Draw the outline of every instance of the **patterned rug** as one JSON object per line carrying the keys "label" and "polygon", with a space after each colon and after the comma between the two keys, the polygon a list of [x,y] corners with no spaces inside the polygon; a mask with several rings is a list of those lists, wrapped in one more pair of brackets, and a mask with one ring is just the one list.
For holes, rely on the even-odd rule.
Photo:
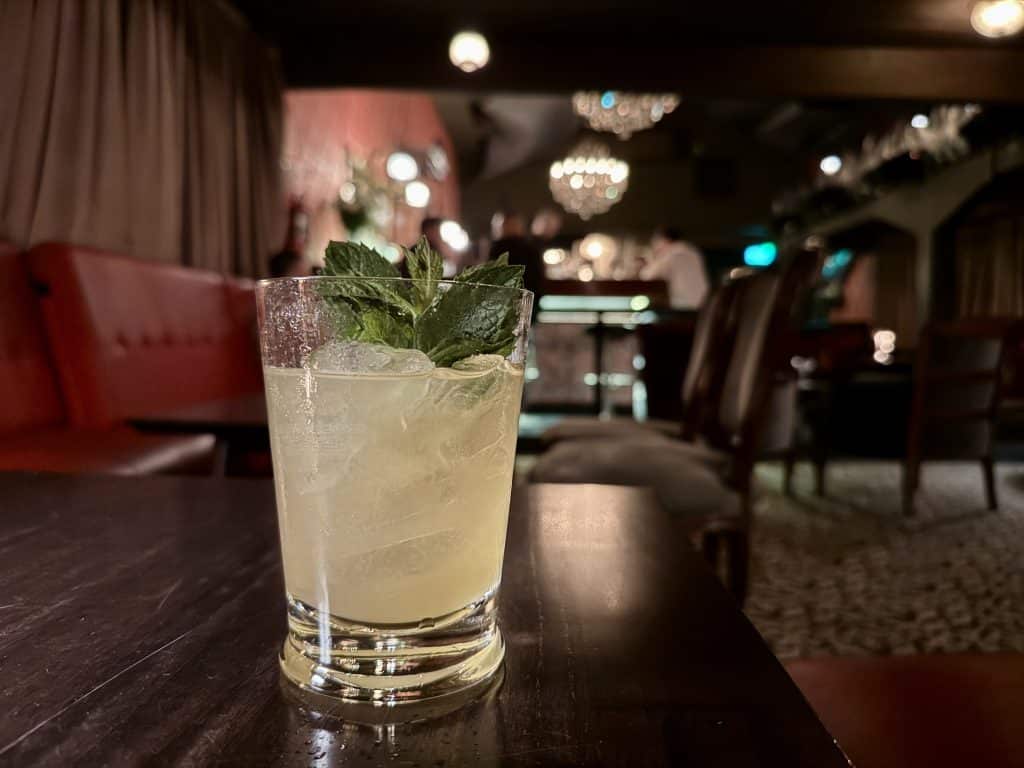
{"label": "patterned rug", "polygon": [[813,497],[810,466],[802,465],[796,470],[794,499],[781,495],[781,467],[769,464],[758,467],[759,497],[756,505],[751,586],[745,612],[780,658],[828,655],[1024,651],[1024,464],[1008,464],[998,467],[1000,510],[986,511],[980,470],[976,464],[925,464],[915,518],[905,520],[900,513],[899,466],[891,462],[838,462],[829,466],[827,499]]}

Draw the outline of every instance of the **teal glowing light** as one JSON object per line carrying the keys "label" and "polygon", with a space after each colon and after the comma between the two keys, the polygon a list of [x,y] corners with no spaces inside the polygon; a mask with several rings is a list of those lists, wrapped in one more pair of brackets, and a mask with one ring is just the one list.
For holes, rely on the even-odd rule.
{"label": "teal glowing light", "polygon": [[831,254],[826,258],[821,271],[822,277],[828,280],[833,279],[840,275],[843,271],[851,262],[853,258],[853,252],[849,249],[841,249]]}
{"label": "teal glowing light", "polygon": [[603,109],[611,109],[615,106],[616,100],[615,93],[612,91],[607,91],[601,94],[600,103]]}
{"label": "teal glowing light", "polygon": [[744,250],[743,256],[745,265],[756,267],[765,267],[774,263],[777,256],[777,248],[774,242],[766,242],[747,246]]}

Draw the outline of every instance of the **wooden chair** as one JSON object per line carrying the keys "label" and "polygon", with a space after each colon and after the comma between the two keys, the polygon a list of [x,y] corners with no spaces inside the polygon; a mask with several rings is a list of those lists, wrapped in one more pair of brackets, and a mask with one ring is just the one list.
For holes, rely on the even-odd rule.
{"label": "wooden chair", "polygon": [[826,328],[804,329],[795,336],[792,354],[814,362],[815,372],[801,382],[800,409],[807,436],[784,460],[783,491],[788,496],[792,495],[792,480],[797,460],[802,457],[809,458],[815,471],[814,493],[818,496],[825,496],[826,466],[832,445],[839,404],[842,400],[842,394],[862,365],[863,360],[870,357],[873,347],[870,325],[864,323],[839,323]]}
{"label": "wooden chair", "polygon": [[712,391],[718,395],[713,427],[704,431],[710,444],[704,448],[656,434],[621,434],[603,439],[565,439],[541,456],[530,475],[532,482],[595,483],[647,486],[653,488],[662,506],[694,526],[702,535],[704,552],[714,566],[723,552],[728,556],[727,584],[740,602],[746,594],[753,467],[758,456],[788,450],[795,407],[795,378],[785,355],[789,345],[790,312],[794,291],[800,287],[799,272],[763,272],[741,282],[735,302],[735,330],[729,362],[721,385]]}
{"label": "wooden chair", "polygon": [[704,393],[715,405],[708,419],[687,410],[689,422],[698,424],[706,445],[697,445],[648,430],[621,431],[603,435],[604,439],[582,438],[560,440],[538,459],[529,476],[532,482],[593,483],[648,486],[654,489],[661,505],[701,535],[704,553],[714,567],[723,552],[728,556],[727,584],[740,602],[746,596],[754,462],[763,455],[781,455],[790,449],[796,404],[795,373],[788,363],[793,333],[793,308],[820,264],[817,252],[798,252],[783,269],[757,273],[735,283],[727,325],[728,362],[721,371],[697,370],[688,378],[683,392]]}
{"label": "wooden chair", "polygon": [[914,388],[903,475],[902,503],[905,516],[914,515],[914,498],[920,483],[920,468],[923,461],[935,459],[971,459],[979,461],[983,474],[988,509],[995,509],[998,505],[992,454],[992,439],[1000,389],[1000,380],[1007,340],[1016,323],[1008,319],[980,318],[928,325],[923,331],[915,364]]}

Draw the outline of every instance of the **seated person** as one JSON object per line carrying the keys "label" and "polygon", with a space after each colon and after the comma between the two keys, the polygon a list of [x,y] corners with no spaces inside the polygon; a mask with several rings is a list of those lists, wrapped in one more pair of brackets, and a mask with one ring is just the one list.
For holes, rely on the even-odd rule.
{"label": "seated person", "polygon": [[664,280],[668,283],[670,302],[673,309],[696,310],[701,304],[710,287],[702,255],[696,247],[684,240],[680,230],[670,227],[663,227],[656,230],[651,240],[653,259],[640,270],[640,279],[651,280]]}

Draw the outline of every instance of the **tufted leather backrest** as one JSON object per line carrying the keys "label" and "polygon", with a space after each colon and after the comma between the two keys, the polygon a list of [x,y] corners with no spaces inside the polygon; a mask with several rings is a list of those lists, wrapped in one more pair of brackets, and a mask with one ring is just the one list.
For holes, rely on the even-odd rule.
{"label": "tufted leather backrest", "polygon": [[711,349],[716,324],[721,321],[719,310],[724,301],[725,293],[722,287],[716,287],[709,292],[697,314],[690,355],[683,382],[681,395],[684,405],[689,404],[695,395]]}
{"label": "tufted leather backrest", "polygon": [[38,426],[57,424],[64,420],[64,410],[58,388],[54,369],[43,328],[41,312],[22,256],[14,246],[0,242],[0,432]]}
{"label": "tufted leather backrest", "polygon": [[44,290],[42,302],[45,324],[71,423],[82,426],[102,426],[136,415],[259,390],[261,377],[253,332],[246,324],[243,306],[247,285],[215,273],[133,259],[88,248],[56,243],[35,246],[27,256],[31,274]]}
{"label": "tufted leather backrest", "polygon": [[764,383],[760,377],[766,375],[765,354],[768,337],[775,315],[781,279],[777,273],[765,272],[747,279],[738,299],[735,339],[719,407],[719,418],[721,426],[728,432],[734,434],[740,432],[751,413],[758,387]]}

